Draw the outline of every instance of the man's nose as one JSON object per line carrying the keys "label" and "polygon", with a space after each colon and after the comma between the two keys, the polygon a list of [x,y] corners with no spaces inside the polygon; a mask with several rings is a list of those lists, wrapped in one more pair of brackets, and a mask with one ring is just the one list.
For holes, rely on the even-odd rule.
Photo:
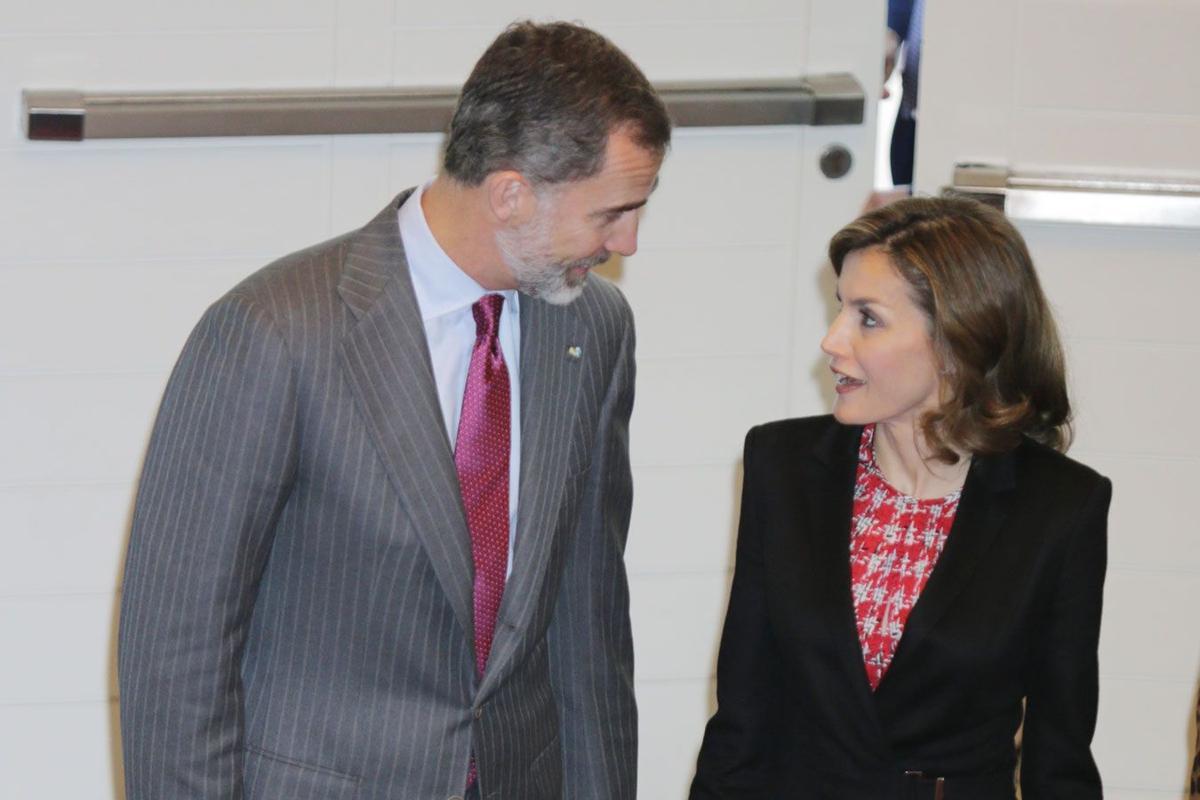
{"label": "man's nose", "polygon": [[605,244],[606,249],[626,257],[632,256],[637,251],[637,240],[639,221],[639,216],[636,211],[629,211],[617,222]]}

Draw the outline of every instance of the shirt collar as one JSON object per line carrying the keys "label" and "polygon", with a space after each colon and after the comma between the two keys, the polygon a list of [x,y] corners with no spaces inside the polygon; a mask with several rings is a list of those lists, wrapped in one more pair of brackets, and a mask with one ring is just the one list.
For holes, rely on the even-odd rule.
{"label": "shirt collar", "polygon": [[[398,215],[399,229],[409,267],[413,288],[423,320],[427,321],[469,307],[488,292],[461,269],[445,252],[432,234],[422,208],[421,198],[430,181],[416,188],[399,209]],[[496,292],[506,297],[506,311],[515,315],[519,310],[515,290]]]}

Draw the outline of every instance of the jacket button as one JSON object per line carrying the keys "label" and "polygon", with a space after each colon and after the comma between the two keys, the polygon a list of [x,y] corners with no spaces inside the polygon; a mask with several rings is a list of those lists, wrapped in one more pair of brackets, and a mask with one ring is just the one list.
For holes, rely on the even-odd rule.
{"label": "jacket button", "polygon": [[483,715],[483,708],[481,707],[474,710],[474,718],[479,721]]}
{"label": "jacket button", "polygon": [[449,796],[448,800],[463,800],[462,796],[456,795],[455,795],[450,797]]}

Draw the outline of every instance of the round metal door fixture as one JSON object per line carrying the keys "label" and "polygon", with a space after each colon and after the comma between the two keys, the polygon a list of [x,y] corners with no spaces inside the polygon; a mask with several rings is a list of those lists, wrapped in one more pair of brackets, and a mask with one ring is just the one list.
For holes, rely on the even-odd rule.
{"label": "round metal door fixture", "polygon": [[819,162],[822,173],[829,179],[839,179],[845,176],[850,170],[853,163],[853,156],[847,148],[839,144],[829,146],[822,154]]}

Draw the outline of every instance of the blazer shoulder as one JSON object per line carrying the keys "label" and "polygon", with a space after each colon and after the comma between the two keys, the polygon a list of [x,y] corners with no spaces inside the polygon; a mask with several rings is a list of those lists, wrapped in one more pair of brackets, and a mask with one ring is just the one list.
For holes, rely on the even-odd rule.
{"label": "blazer shoulder", "polygon": [[796,448],[811,447],[844,430],[846,426],[841,425],[833,416],[829,414],[777,420],[755,425],[748,433],[746,439],[748,447],[752,441],[756,447],[773,448],[777,447]]}
{"label": "blazer shoulder", "polygon": [[1096,470],[1050,447],[1025,437],[1016,452],[1017,471],[1019,479],[1033,486],[1053,486],[1058,491],[1086,498],[1097,491],[1110,489],[1111,481]]}
{"label": "blazer shoulder", "polygon": [[823,475],[826,470],[855,460],[861,427],[842,425],[831,414],[773,421],[756,426],[747,433],[745,444],[745,463],[755,462],[773,470],[778,469]]}

